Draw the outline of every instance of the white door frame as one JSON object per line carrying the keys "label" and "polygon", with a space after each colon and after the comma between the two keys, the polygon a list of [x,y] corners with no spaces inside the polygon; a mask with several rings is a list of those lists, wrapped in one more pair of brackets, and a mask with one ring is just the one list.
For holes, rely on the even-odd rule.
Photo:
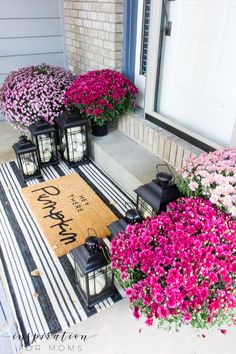
{"label": "white door frame", "polygon": [[[160,31],[162,15],[162,0],[151,0],[151,12],[150,23],[149,38],[148,57],[147,66],[146,81],[145,100],[144,109],[145,113],[161,121],[186,134],[216,149],[221,148],[221,146],[212,141],[207,139],[196,133],[186,128],[179,124],[173,122],[164,116],[160,114],[155,111],[156,89],[157,68],[158,58],[159,45],[160,41]],[[236,135],[236,125],[232,134],[231,143],[235,145]]]}

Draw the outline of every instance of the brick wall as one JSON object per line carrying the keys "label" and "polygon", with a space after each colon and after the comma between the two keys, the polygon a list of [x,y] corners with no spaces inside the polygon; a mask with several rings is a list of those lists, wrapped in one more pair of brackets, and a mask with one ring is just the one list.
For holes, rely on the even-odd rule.
{"label": "brick wall", "polygon": [[76,73],[82,73],[90,70],[108,68],[121,70],[122,62],[122,40],[123,18],[123,0],[99,0],[95,1],[89,0],[64,0],[67,49],[69,65],[69,69]]}
{"label": "brick wall", "polygon": [[176,170],[179,170],[183,164],[185,160],[191,157],[198,156],[203,151],[189,143],[167,131],[142,118],[144,112],[133,112],[125,115],[119,119],[118,124],[118,128],[130,138],[150,151],[166,162]]}

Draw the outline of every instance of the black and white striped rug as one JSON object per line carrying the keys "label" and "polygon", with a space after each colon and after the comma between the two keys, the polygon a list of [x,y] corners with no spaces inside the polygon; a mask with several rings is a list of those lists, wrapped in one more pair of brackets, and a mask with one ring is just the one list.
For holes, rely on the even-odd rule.
{"label": "black and white striped rug", "polygon": [[[35,334],[56,333],[64,330],[119,301],[122,297],[118,292],[112,297],[100,303],[89,310],[85,306],[81,300],[74,282],[74,272],[73,263],[69,256],[56,257],[51,247],[39,229],[21,194],[21,188],[27,186],[39,183],[44,180],[52,179],[75,172],[79,173],[101,198],[115,213],[119,217],[123,215],[128,207],[127,203],[132,202],[131,198],[92,162],[69,170],[64,161],[56,166],[45,167],[42,171],[43,179],[30,181],[25,184],[18,172],[15,162],[0,165],[0,256],[9,290],[21,333],[25,339],[28,334]],[[42,277],[32,277],[31,272],[37,268],[43,272]],[[25,345],[31,345],[26,339]]]}

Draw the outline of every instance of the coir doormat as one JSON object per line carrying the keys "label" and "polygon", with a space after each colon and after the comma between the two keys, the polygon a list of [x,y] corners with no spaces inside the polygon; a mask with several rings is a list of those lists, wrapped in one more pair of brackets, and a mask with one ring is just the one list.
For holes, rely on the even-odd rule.
{"label": "coir doormat", "polygon": [[93,234],[103,238],[109,236],[109,232],[107,225],[118,219],[109,208],[97,195],[85,181],[76,173],[75,173],[22,189],[23,194],[32,213],[37,220],[38,224],[57,256],[62,256],[66,254],[72,249],[84,243],[86,237]]}

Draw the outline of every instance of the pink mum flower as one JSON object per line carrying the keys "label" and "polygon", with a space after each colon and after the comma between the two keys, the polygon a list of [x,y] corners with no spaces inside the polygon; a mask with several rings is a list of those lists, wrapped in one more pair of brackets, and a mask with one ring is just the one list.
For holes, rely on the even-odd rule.
{"label": "pink mum flower", "polygon": [[191,191],[196,191],[198,187],[198,183],[196,182],[190,182],[188,186]]}
{"label": "pink mum flower", "polygon": [[175,202],[168,204],[167,211],[145,220],[141,224],[129,225],[124,233],[120,233],[111,243],[111,251],[112,267],[119,273],[125,288],[127,287],[126,294],[134,311],[134,317],[139,318],[141,314],[147,317],[146,323],[150,325],[155,321],[160,325],[164,325],[168,327],[189,324],[197,328],[206,329],[213,325],[221,324],[225,322],[235,324],[234,309],[236,302],[236,283],[235,279],[236,259],[236,222],[227,214],[214,207],[210,201],[198,197],[193,199],[189,198],[180,198]]}
{"label": "pink mum flower", "polygon": [[180,172],[182,177],[179,182],[179,188],[183,195],[192,196],[202,196],[208,199],[220,209],[228,213],[236,219],[236,147],[230,147],[208,153],[204,153],[196,157],[186,161],[185,162]]}
{"label": "pink mum flower", "polygon": [[70,72],[62,68],[44,64],[22,68],[9,74],[3,83],[0,89],[0,108],[8,121],[17,128],[25,128],[42,117],[49,123],[53,123],[54,118],[61,114],[65,108],[64,105],[64,93],[74,80],[74,75]]}

